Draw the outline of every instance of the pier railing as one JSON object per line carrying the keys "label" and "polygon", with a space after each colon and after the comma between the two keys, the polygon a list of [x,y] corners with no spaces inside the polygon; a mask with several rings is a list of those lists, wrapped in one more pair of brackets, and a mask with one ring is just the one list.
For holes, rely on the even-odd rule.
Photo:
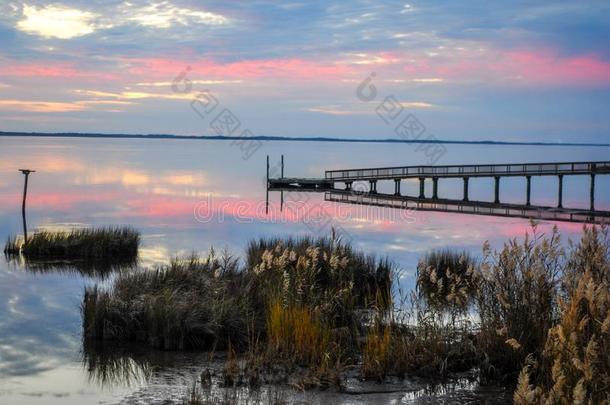
{"label": "pier railing", "polygon": [[543,175],[610,173],[610,162],[606,161],[598,162],[575,162],[508,164],[466,165],[420,166],[387,167],[338,170],[329,170],[325,172],[325,179],[335,181],[345,181],[404,178],[423,177],[466,177],[514,176]]}
{"label": "pier railing", "polygon": [[[595,210],[595,187],[597,175],[610,174],[610,161],[566,162],[506,164],[420,166],[386,167],[339,170],[327,170],[323,178],[288,178],[283,176],[283,159],[282,161],[282,176],[278,178],[267,178],[267,191],[287,191],[298,190],[310,192],[324,192],[327,200],[331,201],[399,208],[409,207],[421,210],[542,219],[577,222],[608,223],[610,218],[610,212],[606,210]],[[589,179],[589,209],[564,207],[564,179],[565,175],[587,175]],[[537,206],[531,202],[532,176],[554,176],[558,178],[557,205],[553,207]],[[500,201],[501,178],[523,176],[525,180],[524,200],[523,204],[508,204]],[[479,201],[471,201],[469,194],[469,180],[475,177],[493,177],[493,202]],[[463,195],[461,199],[447,199],[439,196],[439,179],[461,178],[463,182]],[[404,195],[401,191],[401,181],[411,178],[419,179],[419,193],[415,196]],[[387,194],[378,192],[377,182],[394,181],[394,194]],[[432,180],[432,196],[426,194],[425,182]],[[360,185],[354,189],[354,182],[368,183],[368,187]]]}

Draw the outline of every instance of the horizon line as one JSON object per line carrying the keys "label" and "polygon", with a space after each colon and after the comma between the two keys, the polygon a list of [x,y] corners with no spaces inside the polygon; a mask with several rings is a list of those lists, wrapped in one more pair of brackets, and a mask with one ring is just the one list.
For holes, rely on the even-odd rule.
{"label": "horizon line", "polygon": [[381,139],[363,138],[307,137],[267,136],[262,135],[254,136],[196,135],[152,134],[136,134],[102,133],[58,132],[14,132],[0,131],[0,137],[68,137],[75,138],[146,139],[184,139],[229,141],[246,140],[269,141],[318,142],[374,143],[394,143],[417,144],[425,143],[432,144],[476,144],[499,145],[518,145],[541,146],[591,146],[610,147],[610,143],[579,142],[519,141],[468,140],[450,140],[434,139],[414,140],[385,138]]}

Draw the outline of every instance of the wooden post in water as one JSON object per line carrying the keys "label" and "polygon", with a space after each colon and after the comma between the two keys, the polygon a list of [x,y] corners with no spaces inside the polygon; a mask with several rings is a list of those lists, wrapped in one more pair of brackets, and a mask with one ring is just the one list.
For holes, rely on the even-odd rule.
{"label": "wooden post in water", "polygon": [[24,243],[27,243],[27,234],[26,213],[26,205],[27,191],[29,174],[33,172],[35,172],[35,170],[25,169],[19,169],[25,176],[23,196],[22,207],[22,215],[23,227],[24,239]]}

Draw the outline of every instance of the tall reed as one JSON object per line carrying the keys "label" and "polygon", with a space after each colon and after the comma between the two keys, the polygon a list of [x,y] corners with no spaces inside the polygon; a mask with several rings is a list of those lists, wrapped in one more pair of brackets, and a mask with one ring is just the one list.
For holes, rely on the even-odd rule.
{"label": "tall reed", "polygon": [[447,249],[429,251],[419,262],[417,268],[416,283],[418,294],[436,309],[466,312],[474,300],[478,286],[478,273],[476,269],[476,262],[467,251],[458,252]]}
{"label": "tall reed", "polygon": [[541,358],[529,358],[520,373],[514,399],[516,404],[536,404],[541,403],[566,404],[610,404],[610,244],[608,244],[608,229],[604,227],[599,230],[595,228],[585,228],[580,243],[573,248],[564,275],[565,298],[560,301],[561,318],[558,323],[549,329]]}
{"label": "tall reed", "polygon": [[482,372],[488,377],[496,378],[505,377],[511,379],[515,378],[528,354],[540,355],[545,342],[547,330],[555,324],[558,318],[557,303],[561,273],[565,263],[565,253],[560,242],[560,235],[555,227],[549,236],[540,234],[535,226],[531,235],[527,234],[522,243],[514,239],[505,244],[501,251],[492,251],[486,243],[484,247],[484,256],[481,268],[481,278],[477,301],[477,309],[480,320],[480,332],[477,338],[477,345],[480,351]]}

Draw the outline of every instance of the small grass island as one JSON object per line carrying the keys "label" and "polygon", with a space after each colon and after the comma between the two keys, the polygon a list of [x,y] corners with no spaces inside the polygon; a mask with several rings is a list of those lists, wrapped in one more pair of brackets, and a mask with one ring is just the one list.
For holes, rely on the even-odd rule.
{"label": "small grass island", "polygon": [[38,231],[28,237],[26,242],[14,236],[10,236],[5,244],[4,253],[8,255],[22,254],[26,259],[38,261],[46,260],[107,261],[133,261],[137,258],[140,241],[140,232],[130,227],[102,227],[96,228],[75,229],[70,231]]}

